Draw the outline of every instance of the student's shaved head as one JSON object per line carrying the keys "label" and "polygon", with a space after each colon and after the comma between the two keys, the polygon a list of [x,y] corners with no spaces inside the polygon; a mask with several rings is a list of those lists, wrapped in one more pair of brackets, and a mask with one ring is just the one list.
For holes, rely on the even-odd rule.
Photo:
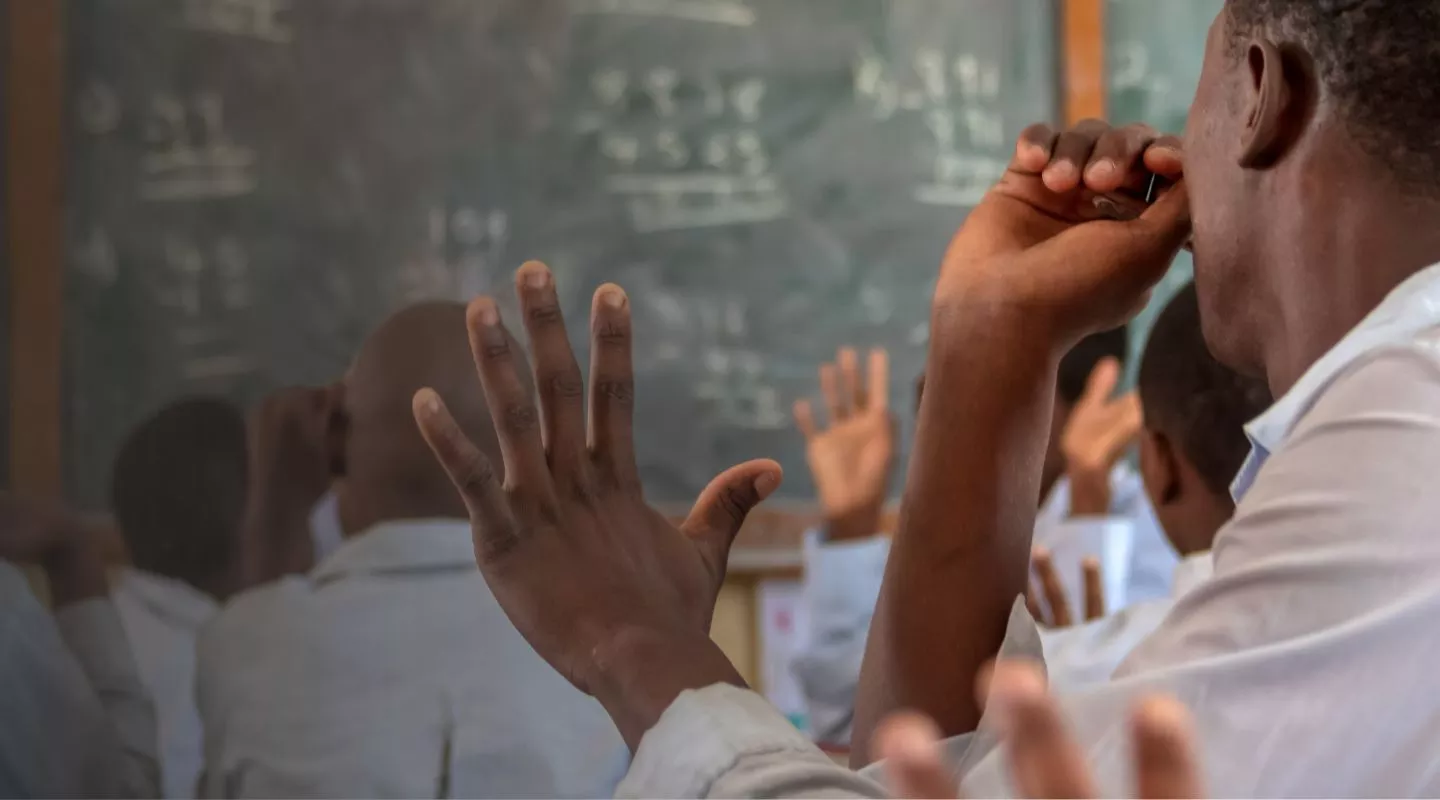
{"label": "student's shaved head", "polygon": [[[345,407],[348,420],[344,477],[340,484],[341,517],[349,534],[386,519],[466,516],[462,502],[422,438],[412,415],[412,397],[419,388],[432,387],[445,398],[456,420],[473,442],[497,464],[501,463],[497,441],[468,344],[464,305],[451,302],[431,302],[408,307],[385,320],[363,343],[347,376]],[[517,344],[512,352],[523,352]]]}

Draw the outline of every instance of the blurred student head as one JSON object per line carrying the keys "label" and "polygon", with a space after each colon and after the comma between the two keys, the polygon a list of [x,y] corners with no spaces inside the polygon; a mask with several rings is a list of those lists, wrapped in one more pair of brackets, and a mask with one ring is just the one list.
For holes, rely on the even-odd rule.
{"label": "blurred student head", "polygon": [[1219,363],[1208,350],[1200,322],[1200,307],[1193,283],[1181,290],[1158,316],[1140,362],[1138,389],[1143,410],[1145,428],[1141,438],[1140,461],[1143,480],[1155,512],[1173,546],[1183,555],[1209,550],[1218,529],[1231,517],[1235,508],[1228,489],[1250,448],[1242,426],[1268,408],[1272,398],[1263,380],[1244,377]]}
{"label": "blurred student head", "polygon": [[[430,386],[446,398],[452,414],[470,439],[496,464],[502,463],[497,440],[467,340],[464,304],[449,302],[431,302],[407,307],[385,320],[362,345],[345,379],[343,418],[335,427],[339,432],[331,459],[339,476],[335,488],[339,515],[345,535],[356,535],[381,522],[406,519],[467,518],[463,502],[420,435],[412,410],[412,397],[419,388]],[[528,377],[529,369],[522,363],[517,373]],[[522,349],[517,343],[512,349],[519,359]]]}
{"label": "blurred student head", "polygon": [[111,506],[132,564],[139,569],[187,583],[222,600],[235,586],[239,535],[245,511],[248,477],[248,441],[244,416],[238,407],[216,398],[190,398],[170,404],[140,424],[125,440],[114,463],[111,485]]}

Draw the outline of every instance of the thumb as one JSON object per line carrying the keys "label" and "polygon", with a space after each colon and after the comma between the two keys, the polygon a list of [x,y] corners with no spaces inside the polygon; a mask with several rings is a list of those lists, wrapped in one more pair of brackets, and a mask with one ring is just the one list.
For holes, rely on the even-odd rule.
{"label": "thumb", "polygon": [[1181,179],[1168,189],[1135,220],[1127,224],[1139,227],[1146,235],[1154,239],[1157,250],[1178,251],[1189,239],[1193,230],[1189,197],[1185,181]]}
{"label": "thumb", "polygon": [[724,568],[731,545],[751,510],[772,493],[780,485],[783,473],[779,463],[768,459],[758,459],[735,466],[716,477],[701,493],[687,518],[680,526],[680,530],[700,547],[704,556],[713,565]]}

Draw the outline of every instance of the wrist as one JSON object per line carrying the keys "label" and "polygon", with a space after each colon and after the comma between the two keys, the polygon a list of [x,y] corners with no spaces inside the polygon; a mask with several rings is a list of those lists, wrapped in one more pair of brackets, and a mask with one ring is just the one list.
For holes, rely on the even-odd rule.
{"label": "wrist", "polygon": [[56,608],[107,595],[108,589],[104,559],[100,551],[80,540],[72,540],[54,548],[45,555],[41,565],[45,573],[51,597],[51,605]]}
{"label": "wrist", "polygon": [[1070,516],[1102,516],[1109,513],[1110,503],[1109,472],[1102,468],[1080,467],[1067,470],[1070,496]]}
{"label": "wrist", "polygon": [[701,633],[671,633],[649,628],[631,627],[616,633],[592,651],[592,668],[584,678],[584,686],[606,709],[633,753],[638,748],[641,740],[682,692],[722,683],[748,688],[746,683],[714,641]]}
{"label": "wrist", "polygon": [[860,508],[826,513],[824,523],[824,538],[829,541],[850,541],[873,537],[880,532],[882,504],[868,504]]}

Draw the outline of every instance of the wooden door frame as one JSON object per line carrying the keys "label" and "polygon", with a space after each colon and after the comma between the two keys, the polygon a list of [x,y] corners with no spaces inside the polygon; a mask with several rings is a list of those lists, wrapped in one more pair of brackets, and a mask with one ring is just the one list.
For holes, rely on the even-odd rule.
{"label": "wooden door frame", "polygon": [[9,480],[15,491],[35,496],[58,497],[62,494],[63,359],[64,143],[64,0],[4,0],[0,10],[7,15],[5,56],[5,215],[9,305],[6,315],[9,327]]}

